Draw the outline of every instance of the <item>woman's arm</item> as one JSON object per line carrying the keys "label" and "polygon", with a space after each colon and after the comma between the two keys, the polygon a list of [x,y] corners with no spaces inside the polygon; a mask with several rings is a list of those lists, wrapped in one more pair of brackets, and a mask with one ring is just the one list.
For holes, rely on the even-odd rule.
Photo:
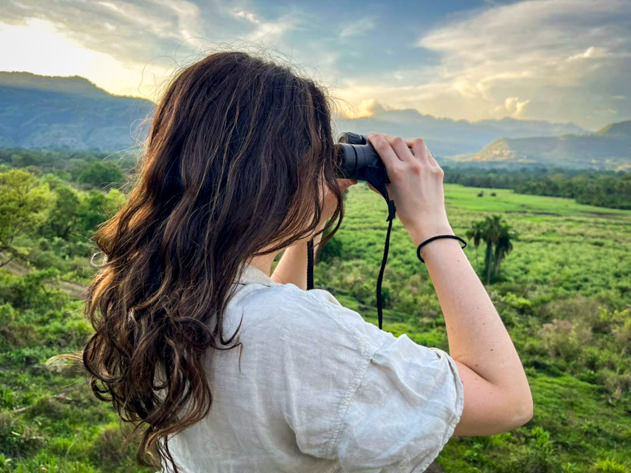
{"label": "woman's arm", "polygon": [[[307,282],[307,244],[309,237],[298,241],[284,250],[281,258],[271,276],[273,280],[281,284],[292,283],[301,288],[306,290]],[[316,229],[315,233],[319,232],[334,213],[337,203],[334,195],[327,187],[325,190],[324,205],[321,219],[319,224]],[[338,183],[343,193],[351,186],[358,183],[358,180],[344,179],[338,179]],[[323,234],[319,234],[314,240],[314,263],[319,244]]]}
{"label": "woman's arm", "polygon": [[[465,390],[464,410],[461,419],[454,432],[455,436],[488,435],[511,430],[529,421],[533,415],[533,403],[528,381],[519,356],[503,323],[486,290],[468,260],[458,241],[451,239],[440,239],[427,244],[421,251],[442,308],[446,325],[450,354],[456,362]],[[413,240],[416,245],[435,234],[454,234],[450,226],[419,236]]]}
{"label": "woman's arm", "polygon": [[[487,292],[457,241],[453,239],[438,239],[427,244],[421,251],[445,318],[450,354],[457,365],[464,389],[464,407],[460,421],[453,435],[487,435],[507,431],[526,423],[533,415],[533,403],[528,381],[520,359],[507,331]],[[445,211],[443,180],[444,173],[421,139],[410,140],[379,134],[370,134],[369,139],[382,158],[391,182],[387,187],[395,202],[398,215],[416,246],[428,238],[440,234],[454,235]]]}

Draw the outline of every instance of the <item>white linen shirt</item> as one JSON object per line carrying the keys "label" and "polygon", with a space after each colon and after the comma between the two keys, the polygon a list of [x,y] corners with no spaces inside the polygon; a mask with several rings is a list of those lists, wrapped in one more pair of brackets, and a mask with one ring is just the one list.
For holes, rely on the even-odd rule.
{"label": "white linen shirt", "polygon": [[[169,448],[182,473],[318,473],[331,472],[376,473],[423,472],[436,457],[450,438],[463,411],[464,389],[454,361],[445,351],[416,344],[406,334],[396,337],[363,320],[359,313],[342,306],[330,292],[322,289],[303,290],[295,285],[277,283],[255,266],[246,265],[236,293],[225,311],[223,339],[231,337],[241,321],[238,339],[244,346],[228,350],[213,350],[206,363],[212,398],[211,411],[202,421],[169,438]],[[165,461],[162,472],[172,472],[170,465]]]}

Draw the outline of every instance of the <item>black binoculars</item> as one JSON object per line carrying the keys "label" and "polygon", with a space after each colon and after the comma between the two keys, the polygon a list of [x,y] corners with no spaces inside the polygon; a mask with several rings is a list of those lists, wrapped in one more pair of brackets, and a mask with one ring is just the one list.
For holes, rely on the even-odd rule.
{"label": "black binoculars", "polygon": [[386,201],[389,200],[385,184],[390,182],[386,170],[385,166],[381,158],[366,136],[350,132],[343,132],[339,137],[335,146],[340,165],[337,178],[353,179],[366,181],[379,191]]}

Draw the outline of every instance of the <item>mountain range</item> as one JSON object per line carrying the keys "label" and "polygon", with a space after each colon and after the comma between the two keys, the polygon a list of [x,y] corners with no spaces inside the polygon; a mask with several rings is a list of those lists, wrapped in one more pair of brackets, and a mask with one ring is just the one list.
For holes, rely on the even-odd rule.
{"label": "mountain range", "polygon": [[[414,109],[380,111],[369,118],[351,119],[334,116],[332,124],[336,139],[343,130],[366,134],[376,131],[408,138],[423,137],[439,162],[460,163],[465,162],[552,165],[562,167],[590,167],[608,169],[629,169],[631,165],[631,121],[613,124],[593,133],[572,123],[555,123],[539,120],[521,120],[509,118],[471,122],[422,114]],[[155,104],[148,100],[135,97],[112,95],[81,76],[64,77],[44,76],[26,72],[0,72],[0,147],[42,148],[103,151],[116,151],[132,148],[141,144],[148,132]]]}
{"label": "mountain range", "polygon": [[537,137],[515,138],[502,138],[494,141],[482,149],[479,153],[467,154],[451,157],[456,162],[502,162],[543,165],[548,166],[561,164],[565,167],[580,168],[595,168],[619,170],[631,170],[631,120],[610,124],[593,133],[579,135],[573,134],[568,134],[556,137],[541,136]]}
{"label": "mountain range", "polygon": [[133,146],[146,134],[146,128],[142,126],[143,119],[150,117],[156,105],[151,101],[138,98],[112,95],[81,76],[63,77],[42,76],[26,72],[0,72],[0,147],[12,147],[110,151],[120,150]]}
{"label": "mountain range", "polygon": [[435,156],[445,157],[478,151],[492,141],[501,137],[519,138],[533,136],[555,136],[570,133],[586,133],[587,131],[571,123],[552,123],[544,121],[524,120],[505,118],[498,120],[485,120],[474,122],[441,118],[423,114],[414,109],[383,111],[366,118],[354,119],[334,118],[334,127],[337,133],[344,131],[352,131],[363,134],[378,132],[406,137],[404,138],[423,137]]}

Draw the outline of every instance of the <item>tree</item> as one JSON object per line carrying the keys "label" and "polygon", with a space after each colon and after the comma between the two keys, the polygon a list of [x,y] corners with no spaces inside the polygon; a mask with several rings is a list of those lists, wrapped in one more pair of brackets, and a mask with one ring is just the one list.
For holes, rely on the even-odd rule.
{"label": "tree", "polygon": [[69,186],[62,185],[53,190],[55,198],[49,212],[48,218],[42,227],[42,232],[47,236],[57,236],[65,240],[69,240],[71,231],[75,226],[77,222],[80,203],[79,197],[76,191]]}
{"label": "tree", "polygon": [[101,191],[93,189],[80,195],[80,202],[77,211],[77,225],[84,237],[92,238],[93,234],[97,227],[115,214],[123,205],[125,201],[125,195],[116,189],[111,189],[107,194]]}
{"label": "tree", "polygon": [[101,189],[112,186],[116,187],[120,185],[124,182],[125,176],[119,167],[114,163],[110,162],[93,161],[84,164],[84,168],[77,178],[80,183],[89,185]]}
{"label": "tree", "polygon": [[39,224],[43,220],[50,196],[50,191],[47,183],[41,183],[34,175],[22,170],[11,170],[7,172],[0,172],[0,252],[5,252],[9,254],[9,258],[0,262],[1,267],[15,258],[25,256],[25,250],[14,245],[15,237]]}
{"label": "tree", "polygon": [[490,284],[492,279],[499,277],[499,270],[501,262],[510,252],[513,248],[512,240],[518,240],[518,234],[504,221],[500,215],[494,215],[490,217],[488,216],[482,221],[477,221],[473,223],[471,228],[466,232],[466,236],[473,241],[476,249],[483,240],[486,244],[484,271],[486,284]]}

